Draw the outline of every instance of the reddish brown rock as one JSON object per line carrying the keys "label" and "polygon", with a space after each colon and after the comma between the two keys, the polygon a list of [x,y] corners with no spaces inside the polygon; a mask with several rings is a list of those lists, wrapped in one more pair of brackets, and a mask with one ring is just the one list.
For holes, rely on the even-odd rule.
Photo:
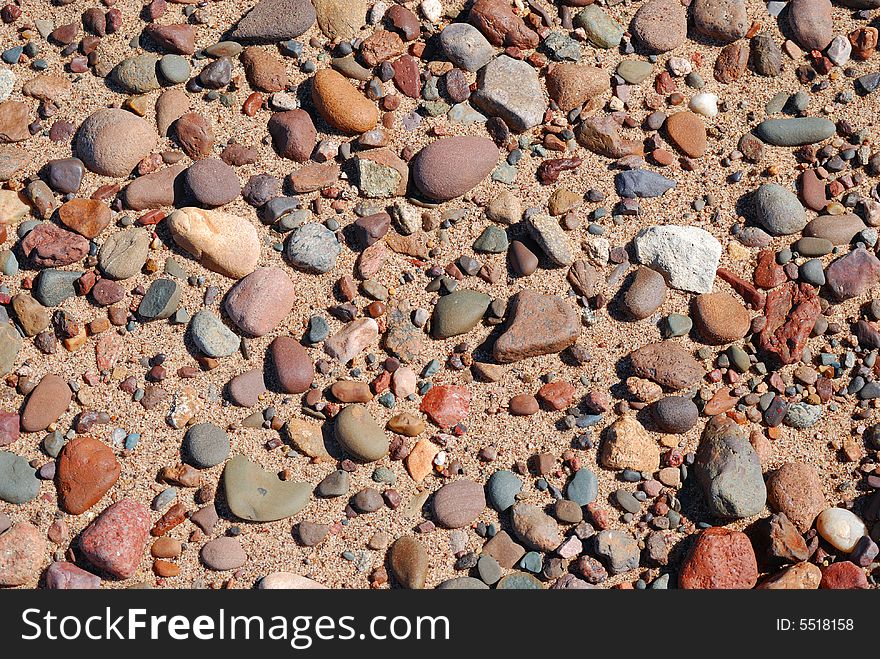
{"label": "reddish brown rock", "polygon": [[83,259],[88,253],[88,242],[84,237],[47,222],[39,224],[30,231],[21,242],[21,249],[24,255],[35,265],[43,267],[55,267],[69,265]]}
{"label": "reddish brown rock", "polygon": [[809,530],[818,514],[827,507],[821,481],[814,467],[804,463],[787,462],[767,476],[767,495],[768,504],[771,509],[782,513],[803,533]]}
{"label": "reddish brown rock", "polygon": [[318,163],[309,162],[304,164],[301,168],[288,176],[287,180],[292,191],[298,194],[303,194],[316,191],[333,185],[338,179],[340,174],[340,166],[334,162]]}
{"label": "reddish brown rock", "polygon": [[60,508],[69,514],[78,515],[91,508],[110,490],[119,478],[121,467],[111,449],[101,441],[87,436],[81,436],[73,439],[64,446],[57,461],[56,480]]}
{"label": "reddish brown rock", "polygon": [[257,46],[250,46],[243,51],[240,57],[244,68],[246,77],[251,87],[259,91],[272,92],[282,91],[288,87],[289,80],[285,64],[281,59],[269,51]]}
{"label": "reddish brown rock", "polygon": [[184,24],[160,25],[154,23],[149,25],[144,29],[145,34],[157,44],[162,50],[172,53],[182,55],[192,55],[195,51],[195,26]]}
{"label": "reddish brown rock", "polygon": [[27,397],[21,417],[21,428],[26,432],[36,432],[44,430],[57,421],[67,410],[72,399],[72,393],[68,385],[60,376],[51,373],[44,376]]}
{"label": "reddish brown rock", "polygon": [[689,387],[699,382],[705,374],[705,369],[689,352],[676,343],[669,341],[664,341],[646,345],[630,353],[630,360],[634,373],[639,377],[648,379],[669,389],[678,390]]}
{"label": "reddish brown rock", "polygon": [[490,43],[496,46],[510,46],[524,50],[534,49],[538,46],[539,40],[538,34],[529,28],[522,19],[514,13],[509,3],[505,0],[477,0],[472,7],[468,16],[468,22],[478,28],[484,35]]}
{"label": "reddish brown rock", "polygon": [[557,353],[574,344],[580,333],[580,321],[577,313],[567,301],[554,295],[543,295],[527,289],[515,294],[508,303],[508,324],[506,330],[496,341],[493,348],[493,356],[499,363],[509,363],[536,356]]}
{"label": "reddish brown rock", "polygon": [[695,325],[700,336],[705,342],[715,345],[727,344],[742,338],[750,331],[750,317],[748,312],[738,300],[727,292],[699,294],[694,300],[693,307],[693,316]]}
{"label": "reddish brown rock", "polygon": [[775,254],[773,250],[763,250],[758,254],[757,263],[753,275],[753,280],[756,286],[765,289],[771,289],[788,281],[782,266],[777,263]]}
{"label": "reddish brown rock", "polygon": [[631,155],[641,156],[644,152],[642,141],[626,139],[620,135],[620,126],[612,116],[598,113],[588,117],[580,123],[576,131],[576,138],[581,145],[593,152],[603,156],[616,159]]}
{"label": "reddish brown rock", "polygon": [[294,394],[302,393],[308,390],[315,376],[314,366],[311,358],[299,342],[290,337],[280,336],[273,340],[269,347],[269,353],[277,382],[282,392]]}
{"label": "reddish brown rock", "polygon": [[675,112],[668,117],[665,123],[666,132],[672,144],[687,156],[693,158],[699,158],[705,155],[708,145],[705,125],[698,115],[689,111]]}
{"label": "reddish brown rock", "polygon": [[371,68],[391,59],[399,54],[403,53],[405,47],[402,38],[395,32],[391,32],[379,29],[374,32],[362,41],[360,52],[360,56],[365,64]]}
{"label": "reddish brown rock", "polygon": [[821,306],[814,288],[807,284],[799,284],[790,282],[773,290],[768,293],[764,309],[766,324],[759,336],[759,344],[761,349],[777,358],[782,364],[790,364],[800,360],[807,341],[821,311]]}
{"label": "reddish brown rock", "polygon": [[574,386],[567,382],[559,380],[548,383],[542,386],[537,393],[537,397],[548,409],[557,411],[565,409],[571,405],[575,397],[577,391]]}
{"label": "reddish brown rock", "polygon": [[724,268],[718,268],[715,275],[727,282],[744,300],[748,304],[757,309],[763,308],[765,300],[764,294],[758,291],[751,283],[728,270]]}
{"label": "reddish brown rock", "polygon": [[438,201],[447,201],[463,195],[475,187],[488,176],[497,163],[499,153],[495,144],[487,138],[468,136],[455,136],[440,139],[423,148],[414,158],[412,166],[412,177],[417,188],[428,198]]}
{"label": "reddish brown rock", "polygon": [[394,84],[404,95],[416,99],[420,98],[421,90],[421,79],[417,60],[413,57],[407,54],[399,58],[392,63],[392,68],[394,73],[393,78]]}
{"label": "reddish brown rock", "polygon": [[510,413],[515,416],[529,416],[538,412],[540,408],[537,398],[530,394],[519,394],[511,398],[508,403],[508,409]]}
{"label": "reddish brown rock", "polygon": [[94,199],[73,199],[63,204],[57,211],[59,219],[63,225],[88,239],[96,238],[111,222],[111,211],[102,201]]}
{"label": "reddish brown rock", "polygon": [[437,425],[442,428],[452,427],[464,420],[468,413],[471,399],[471,395],[467,387],[456,385],[435,385],[429,389],[422,399],[420,410],[424,413]]}
{"label": "reddish brown rock", "polygon": [[173,123],[177,140],[183,150],[190,158],[195,159],[205,158],[211,154],[214,141],[214,135],[209,121],[197,112],[189,112],[184,114]]}
{"label": "reddish brown rock", "polygon": [[11,143],[20,142],[29,139],[31,136],[28,126],[30,122],[30,110],[27,104],[17,101],[8,100],[0,103],[0,143]]}
{"label": "reddish brown rock", "polygon": [[135,574],[142,557],[149,537],[150,515],[146,506],[131,499],[124,498],[105,509],[82,533],[79,540],[79,547],[85,559],[98,569],[117,579],[126,579]]}
{"label": "reddish brown rock", "polygon": [[702,531],[684,561],[679,577],[679,587],[685,589],[752,589],[757,582],[758,574],[756,557],[749,538],[743,533],[722,527],[713,527]]}
{"label": "reddish brown rock", "polygon": [[850,561],[840,561],[825,568],[822,573],[822,578],[819,587],[821,589],[866,589],[870,587],[864,570]]}
{"label": "reddish brown rock", "polygon": [[483,484],[468,480],[458,480],[442,486],[434,495],[432,504],[435,520],[442,527],[451,529],[467,527],[476,520],[486,507],[486,502]]}
{"label": "reddish brown rock", "polygon": [[746,72],[749,59],[749,46],[747,41],[741,40],[730,44],[724,47],[719,54],[715,62],[714,75],[715,79],[721,83],[728,84],[736,81]]}
{"label": "reddish brown rock", "polygon": [[287,273],[276,267],[258,268],[258,269],[241,279],[233,286],[224,302],[224,309],[232,322],[241,330],[251,336],[262,336],[278,326],[291,310],[295,301],[295,288]]}
{"label": "reddish brown rock", "polygon": [[18,414],[10,412],[0,411],[0,447],[8,446],[14,442],[19,438],[20,430],[20,418]]}
{"label": "reddish brown rock", "polygon": [[806,207],[818,212],[823,211],[827,203],[825,184],[818,177],[814,169],[808,169],[801,174],[798,180],[798,186],[801,200]]}
{"label": "reddish brown rock", "polygon": [[610,88],[610,81],[608,73],[596,67],[567,63],[559,63],[552,68],[545,78],[549,97],[553,99],[562,111],[567,112],[585,103],[602,94]]}

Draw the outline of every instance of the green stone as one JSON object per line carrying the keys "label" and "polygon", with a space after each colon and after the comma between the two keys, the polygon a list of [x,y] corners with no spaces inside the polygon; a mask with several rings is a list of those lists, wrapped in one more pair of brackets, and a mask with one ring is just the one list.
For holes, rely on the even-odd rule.
{"label": "green stone", "polygon": [[494,226],[488,226],[476,240],[472,246],[475,251],[495,254],[507,252],[509,242],[506,232],[501,228]]}
{"label": "green stone", "polygon": [[233,458],[226,464],[223,474],[223,484],[229,509],[233,514],[242,519],[257,522],[266,522],[280,520],[294,515],[304,508],[307,503],[313,486],[310,484],[291,481],[281,481],[276,474],[265,471],[242,454]]}
{"label": "green stone", "polygon": [[17,357],[22,344],[22,338],[18,331],[12,323],[6,322],[0,328],[0,376],[4,376],[12,371]]}
{"label": "green stone", "polygon": [[537,589],[544,589],[544,585],[537,578],[530,574],[522,572],[513,572],[500,580],[495,589],[520,589],[524,590]]}
{"label": "green stone", "polygon": [[652,73],[654,68],[652,63],[642,60],[622,60],[617,68],[616,73],[629,84],[639,84],[649,77]]}
{"label": "green stone", "polygon": [[157,279],[152,283],[138,306],[137,314],[147,321],[168,318],[174,314],[180,304],[181,289],[177,282],[169,279]]}
{"label": "green stone", "polygon": [[689,317],[684,315],[673,313],[665,317],[663,324],[663,334],[664,338],[678,337],[687,335],[691,330],[693,323]]}
{"label": "green stone", "polygon": [[178,84],[186,82],[189,78],[191,73],[191,68],[189,62],[182,56],[174,54],[168,54],[163,56],[159,62],[159,71],[164,79],[173,84]]}
{"label": "green stone", "polygon": [[431,331],[434,338],[445,339],[466,333],[475,327],[483,317],[492,300],[491,296],[479,292],[467,290],[459,290],[441,298],[435,306],[431,321]]}
{"label": "green stone", "polygon": [[605,49],[615,48],[619,45],[624,33],[624,28],[596,5],[588,5],[575,16],[573,23],[576,28],[580,27],[585,31],[587,38],[594,46]]}

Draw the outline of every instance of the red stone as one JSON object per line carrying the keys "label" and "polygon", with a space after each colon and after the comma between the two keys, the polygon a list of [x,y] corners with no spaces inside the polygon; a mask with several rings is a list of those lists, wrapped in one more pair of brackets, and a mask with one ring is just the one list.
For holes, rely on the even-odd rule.
{"label": "red stone", "polygon": [[142,504],[131,499],[122,499],[104,510],[80,535],[79,545],[84,557],[97,568],[116,578],[127,579],[135,573],[143,555],[150,529],[150,516],[148,508]]}
{"label": "red stone", "polygon": [[762,308],[766,297],[760,292],[749,282],[724,268],[718,268],[716,274],[730,285],[744,300],[748,304],[756,309]]}
{"label": "red stone", "polygon": [[20,430],[20,418],[18,414],[10,412],[0,411],[0,447],[7,446],[13,443],[19,438]]}
{"label": "red stone", "polygon": [[575,387],[564,381],[556,381],[545,384],[541,387],[537,394],[537,398],[547,407],[552,410],[558,411],[566,408],[571,405],[576,393]]}
{"label": "red stone", "polygon": [[769,292],[766,300],[764,312],[767,322],[759,337],[760,348],[778,358],[781,363],[790,364],[800,360],[806,343],[821,311],[819,299],[814,288],[807,284],[790,282]]}
{"label": "red stone", "polygon": [[753,548],[749,539],[744,533],[721,527],[713,527],[702,531],[684,561],[679,577],[679,587],[685,589],[752,589],[757,582],[758,574],[756,558]]}
{"label": "red stone", "polygon": [[853,563],[849,561],[843,561],[832,564],[823,570],[822,577],[820,584],[820,589],[867,589],[869,586],[864,570]]}
{"label": "red stone", "polygon": [[424,395],[419,409],[437,425],[444,428],[453,426],[464,420],[468,413],[471,396],[466,387],[455,385],[435,385]]}
{"label": "red stone", "polygon": [[403,55],[391,64],[394,71],[393,81],[399,90],[408,97],[417,99],[420,97],[421,85],[417,60],[409,55]]}
{"label": "red stone", "polygon": [[49,223],[40,223],[21,240],[21,249],[25,256],[34,264],[43,267],[52,267],[69,265],[82,259],[88,254],[89,244],[86,238]]}
{"label": "red stone", "polygon": [[753,276],[753,280],[756,286],[765,289],[771,289],[784,283],[787,279],[783,267],[777,263],[775,253],[771,250],[764,250],[758,253],[757,262]]}

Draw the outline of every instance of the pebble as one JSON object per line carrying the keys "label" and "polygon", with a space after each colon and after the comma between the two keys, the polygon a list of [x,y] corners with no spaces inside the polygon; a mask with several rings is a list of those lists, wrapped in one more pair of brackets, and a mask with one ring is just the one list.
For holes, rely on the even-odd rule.
{"label": "pebble", "polygon": [[526,220],[526,227],[532,239],[536,242],[551,261],[559,266],[571,266],[575,259],[569,239],[557,221],[547,214],[541,213],[535,213]]}
{"label": "pebble", "polygon": [[568,112],[582,105],[603,94],[610,87],[608,74],[600,68],[582,65],[565,63],[560,63],[555,65],[545,78],[548,94],[562,111]]}
{"label": "pebble", "polygon": [[293,39],[305,33],[316,21],[315,8],[310,0],[260,0],[238,23],[230,35],[232,39],[249,42],[270,43]]}
{"label": "pebble", "polygon": [[0,586],[9,587],[21,586],[26,584],[37,576],[42,566],[47,545],[44,535],[34,526],[27,522],[18,522],[0,535]]}
{"label": "pebble", "polygon": [[424,589],[429,565],[428,555],[423,545],[415,538],[411,536],[404,536],[397,539],[391,546],[388,553],[388,563],[394,579],[403,587],[409,589]]}
{"label": "pebble", "polygon": [[223,304],[224,310],[234,325],[245,334],[252,336],[263,336],[278,326],[291,311],[296,301],[295,286],[285,271],[275,267],[258,268],[238,281],[230,290]]}
{"label": "pebble", "polygon": [[501,118],[513,133],[522,133],[542,123],[547,107],[538,75],[534,67],[523,61],[512,58],[506,55],[499,55],[478,72],[477,87],[471,96],[471,103],[486,115]]}
{"label": "pebble", "polygon": [[662,275],[652,269],[644,267],[638,267],[622,297],[622,304],[628,316],[635,320],[641,320],[650,316],[661,306],[666,298],[667,288],[666,283]]}
{"label": "pebble", "polygon": [[551,295],[544,295],[527,289],[514,294],[508,302],[508,325],[503,334],[497,338],[493,347],[493,357],[500,363],[510,363],[535,356],[557,353],[574,344],[580,333],[580,325],[576,312],[565,300]]}
{"label": "pebble", "polygon": [[679,576],[679,587],[686,589],[750,589],[754,587],[758,578],[757,560],[750,539],[742,532],[720,527],[715,527],[702,530],[685,558]]}
{"label": "pebble", "polygon": [[204,267],[234,279],[239,279],[254,271],[260,255],[260,243],[255,228],[247,219],[218,210],[207,210],[191,207],[184,207],[173,212],[166,218],[165,222],[176,244],[200,262]]}
{"label": "pebble", "polygon": [[827,119],[816,117],[797,117],[781,119],[767,119],[758,124],[754,129],[755,135],[768,144],[776,146],[799,146],[818,143],[836,134],[834,123]]}
{"label": "pebble", "polygon": [[466,194],[486,178],[494,167],[498,158],[498,149],[492,141],[485,138],[466,136],[454,136],[440,139],[423,148],[413,160],[412,169],[413,181],[420,192],[430,199],[437,201],[447,201]]}
{"label": "pebble", "polygon": [[336,415],[334,423],[334,434],[336,439],[345,451],[355,459],[361,462],[367,463],[379,460],[387,454],[389,447],[389,440],[382,429],[371,416],[364,406],[357,404],[353,404],[345,407]]}
{"label": "pebble", "polygon": [[348,363],[379,338],[379,331],[377,322],[371,318],[359,318],[349,323],[331,337],[324,342],[324,352],[343,364]]}
{"label": "pebble", "polygon": [[466,527],[476,520],[486,507],[486,501],[483,485],[474,481],[460,480],[445,484],[435,492],[432,507],[434,518],[438,524],[444,528],[454,529]]}
{"label": "pebble", "polygon": [[189,332],[193,342],[200,352],[210,357],[227,357],[239,349],[241,340],[238,336],[222,323],[220,319],[209,310],[203,309],[194,315],[189,324]]}
{"label": "pebble", "polygon": [[617,530],[602,530],[597,535],[595,541],[595,550],[597,555],[603,558],[610,574],[621,574],[637,568],[641,554],[638,543],[632,536],[625,532]]}
{"label": "pebble", "polygon": [[169,279],[158,279],[153,281],[137,308],[137,314],[146,321],[165,319],[170,318],[178,309],[183,289],[174,281]]}
{"label": "pebble", "polygon": [[34,470],[25,458],[7,451],[0,451],[0,500],[13,504],[24,504],[34,499],[39,494],[40,482]]}
{"label": "pebble", "polygon": [[807,224],[808,218],[796,195],[792,192],[776,184],[762,184],[754,194],[755,217],[758,223],[766,230],[773,235],[788,235],[800,232]]}
{"label": "pebble", "polygon": [[832,13],[832,6],[830,0],[792,0],[788,7],[788,21],[794,41],[803,49],[807,51],[816,50],[823,51],[830,43],[833,36]]}
{"label": "pebble", "polygon": [[587,39],[594,47],[605,49],[615,48],[619,45],[624,34],[624,28],[595,4],[589,4],[576,14],[573,20],[574,27],[583,29]]}
{"label": "pebble", "polygon": [[[153,128],[143,119],[129,112],[120,109],[104,108],[96,111],[84,120],[77,131],[75,146],[76,155],[90,171],[105,176],[120,178],[128,175],[142,159],[148,155],[156,145],[157,137]],[[127,135],[123,142],[117,139],[120,134]]]}
{"label": "pebble", "polygon": [[317,131],[308,113],[301,109],[295,109],[273,114],[268,123],[267,127],[272,139],[275,150],[283,157],[298,162],[306,162],[311,156],[317,143]]}
{"label": "pebble", "polygon": [[479,324],[493,299],[486,294],[468,290],[457,290],[448,295],[441,297],[434,308],[431,319],[431,333],[435,338],[444,339],[467,333]]}
{"label": "pebble", "polygon": [[861,538],[868,533],[864,523],[853,513],[845,509],[832,507],[821,511],[816,518],[816,528],[820,536],[832,546],[842,552],[850,552],[854,549]]}
{"label": "pebble", "polygon": [[708,146],[705,126],[696,113],[684,111],[674,113],[667,118],[665,126],[668,135],[673,145],[690,158],[699,158],[706,154]]}
{"label": "pebble", "polygon": [[222,206],[238,198],[241,193],[241,187],[237,176],[233,168],[218,158],[204,158],[193,163],[184,173],[184,181],[189,194],[196,205],[206,208],[213,208]]}
{"label": "pebble", "polygon": [[660,272],[672,288],[698,293],[706,293],[711,292],[721,254],[721,245],[712,235],[700,228],[668,225],[659,225],[644,229],[634,238],[633,243],[637,262]]}
{"label": "pebble", "polygon": [[307,505],[313,485],[289,480],[281,481],[276,474],[266,471],[243,455],[237,455],[226,463],[222,478],[228,509],[236,516],[244,520],[255,522],[264,522],[280,520],[295,515]]}
{"label": "pebble", "polygon": [[56,482],[60,508],[71,515],[79,515],[96,505],[117,481],[121,472],[121,466],[110,448],[100,440],[86,436],[74,438],[64,446],[57,461]]}
{"label": "pebble", "polygon": [[72,393],[67,384],[60,376],[51,373],[44,376],[37,385],[30,393],[25,403],[21,416],[21,429],[25,432],[36,432],[44,430],[54,423],[67,411],[72,399]]}
{"label": "pebble", "polygon": [[220,537],[210,541],[203,545],[200,551],[200,557],[205,566],[212,570],[219,571],[233,570],[243,566],[247,561],[247,556],[238,539],[230,537]]}
{"label": "pebble", "polygon": [[531,549],[538,551],[552,551],[561,544],[562,540],[557,523],[549,516],[536,506],[523,502],[514,504],[511,509],[511,523],[518,539]]}
{"label": "pebble", "polygon": [[84,570],[71,563],[64,561],[55,561],[49,565],[45,574],[46,588],[56,590],[88,590],[99,589],[101,584],[100,577]]}
{"label": "pebble", "polygon": [[622,416],[609,426],[602,444],[599,460],[603,467],[616,470],[631,469],[638,471],[653,472],[659,468],[659,453],[657,445],[651,438],[640,423],[633,416]]}
{"label": "pebble", "polygon": [[86,560],[97,569],[117,579],[127,579],[134,575],[140,563],[149,536],[150,522],[149,510],[143,505],[131,499],[124,498],[112,504],[99,514],[86,528],[79,537],[79,548]]}
{"label": "pebble", "polygon": [[615,183],[615,188],[619,196],[630,199],[639,198],[651,198],[660,196],[676,186],[676,181],[649,170],[639,169],[633,169],[616,174],[614,179]]}
{"label": "pebble", "polygon": [[696,425],[699,415],[699,411],[692,399],[684,396],[667,396],[656,402],[651,408],[654,420],[663,432],[678,434],[686,433]]}
{"label": "pebble", "polygon": [[157,66],[160,58],[156,55],[151,53],[146,53],[124,59],[116,65],[111,74],[112,80],[130,94],[145,94],[160,88],[161,84],[157,74]]}
{"label": "pebble", "polygon": [[311,94],[313,104],[318,112],[329,125],[346,134],[357,134],[366,132],[374,128],[378,121],[378,111],[374,103],[365,97],[355,88],[348,81],[343,75],[332,69],[320,69],[312,79]]}
{"label": "pebble", "polygon": [[222,463],[228,458],[230,451],[230,439],[224,430],[210,423],[199,423],[190,427],[187,431],[181,448],[181,452],[187,463],[201,469],[209,468]]}
{"label": "pebble", "polygon": [[566,496],[568,500],[573,502],[579,506],[586,506],[594,502],[598,495],[598,481],[596,476],[589,468],[582,468],[577,470],[569,482],[566,487]]}
{"label": "pebble", "polygon": [[704,429],[694,465],[695,473],[704,491],[709,508],[714,515],[729,519],[739,519],[758,514],[764,507],[767,497],[767,491],[763,478],[760,460],[748,439],[748,432],[726,416],[721,415],[711,418]]}
{"label": "pebble", "polygon": [[282,392],[292,394],[299,394],[307,392],[315,377],[315,371],[313,361],[308,353],[299,342],[291,337],[279,336],[274,339],[269,346],[268,353],[275,379]]}
{"label": "pebble", "polygon": [[285,252],[292,265],[298,269],[310,273],[327,273],[335,267],[336,260],[341,252],[341,247],[334,233],[327,229],[324,225],[316,223],[307,223],[291,232],[286,245]]}
{"label": "pebble", "polygon": [[729,43],[743,38],[746,34],[750,25],[744,0],[697,0],[693,3],[691,13],[695,29],[702,35],[709,38],[722,43]]}
{"label": "pebble", "polygon": [[448,59],[456,66],[467,71],[476,72],[488,63],[495,55],[494,49],[478,29],[467,23],[452,23],[441,31],[439,40],[442,48]]}
{"label": "pebble", "polygon": [[500,470],[495,472],[489,477],[486,487],[486,497],[490,505],[499,512],[504,512],[515,504],[517,495],[521,492],[523,485],[522,481],[517,475],[510,471],[506,470]]}
{"label": "pebble", "polygon": [[636,39],[648,50],[657,53],[663,53],[677,49],[685,42],[687,34],[687,16],[686,9],[677,0],[647,0],[636,12],[632,20],[631,29]]}
{"label": "pebble", "polygon": [[751,321],[749,313],[738,299],[725,292],[705,293],[695,297],[693,304],[693,320],[698,333],[705,342],[715,345],[729,344],[742,338],[750,331]]}
{"label": "pebble", "polygon": [[798,529],[802,533],[807,532],[812,526],[817,515],[827,507],[821,481],[817,472],[812,466],[799,462],[786,462],[767,476],[768,505],[771,509],[784,514]]}

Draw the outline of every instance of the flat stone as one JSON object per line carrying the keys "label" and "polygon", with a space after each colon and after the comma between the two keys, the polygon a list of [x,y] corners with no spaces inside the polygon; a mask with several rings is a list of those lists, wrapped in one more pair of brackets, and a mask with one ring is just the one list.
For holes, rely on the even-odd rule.
{"label": "flat stone", "polygon": [[547,106],[543,94],[542,87],[535,68],[523,61],[502,55],[493,60],[479,71],[477,81],[477,90],[470,96],[473,105],[489,116],[499,116],[514,133],[521,133],[542,123]]}
{"label": "flat stone", "polygon": [[676,390],[685,389],[699,382],[705,374],[705,369],[689,352],[676,343],[669,341],[664,341],[645,345],[630,353],[630,359],[633,370],[637,376],[648,379],[669,389]]}
{"label": "flat stone", "polygon": [[431,321],[431,331],[434,338],[443,339],[467,333],[479,324],[491,302],[492,298],[486,294],[468,290],[456,290],[448,295],[441,297],[434,308]]}
{"label": "flat stone", "polygon": [[632,416],[623,416],[610,425],[606,431],[606,435],[603,441],[600,456],[600,462],[603,467],[616,470],[631,469],[638,471],[653,472],[659,468],[659,448],[655,441],[651,438],[640,423]]}
{"label": "flat stone", "polygon": [[247,521],[260,522],[276,521],[295,515],[307,504],[312,488],[311,484],[292,481],[281,481],[276,474],[264,470],[245,456],[237,455],[226,463],[222,479],[228,505],[231,512],[238,517]]}
{"label": "flat stone", "polygon": [[336,440],[348,454],[358,461],[366,463],[379,460],[387,454],[389,446],[389,441],[383,430],[370,415],[366,408],[358,404],[345,406],[336,416],[334,422],[334,432]]}
{"label": "flat stone", "polygon": [[231,537],[219,537],[206,543],[200,550],[200,557],[204,565],[214,571],[224,571],[236,569],[244,565],[247,560],[247,556],[238,539]]}
{"label": "flat stone", "polygon": [[24,432],[36,432],[44,430],[57,421],[67,410],[72,399],[72,393],[64,379],[57,375],[51,373],[44,376],[28,396],[21,415],[21,427]]}
{"label": "flat stone", "polygon": [[538,551],[552,551],[561,544],[562,540],[557,522],[535,505],[521,502],[514,505],[511,509],[511,521],[517,538],[529,548]]}
{"label": "flat stone", "polygon": [[0,500],[13,504],[23,504],[35,499],[39,493],[40,483],[35,471],[24,457],[5,451],[0,451]]}
{"label": "flat stone", "polygon": [[492,141],[485,138],[469,136],[453,136],[439,139],[422,149],[413,160],[412,167],[413,182],[422,194],[435,201],[447,201],[463,195],[471,190],[490,174],[498,159],[498,149]]}
{"label": "flat stone", "polygon": [[117,579],[127,579],[134,575],[141,561],[149,534],[150,524],[150,514],[146,506],[130,499],[121,499],[108,507],[89,524],[79,537],[79,548],[86,560],[99,570]]}
{"label": "flat stone", "polygon": [[315,23],[316,17],[314,6],[310,0],[262,0],[238,21],[230,36],[233,40],[266,43],[273,43],[295,38],[303,34]]}
{"label": "flat stone", "polygon": [[391,546],[388,552],[388,563],[394,579],[403,587],[409,589],[424,589],[429,565],[428,554],[422,544],[415,538],[411,536],[403,536],[395,541]]}
{"label": "flat stone", "polygon": [[334,233],[330,231],[320,223],[307,223],[291,232],[286,245],[285,252],[292,265],[302,271],[312,273],[325,273],[333,269],[342,248]]}
{"label": "flat stone", "polygon": [[24,585],[38,576],[47,548],[47,543],[43,534],[34,526],[27,522],[19,522],[0,535],[0,586],[11,587]]}
{"label": "flat stone", "polygon": [[787,462],[769,474],[767,480],[768,502],[771,509],[783,513],[803,534],[811,528],[817,515],[827,507],[821,481],[816,471],[812,466],[798,462]]}
{"label": "flat stone", "polygon": [[483,485],[474,481],[460,480],[448,483],[435,492],[432,506],[434,518],[439,525],[445,528],[453,529],[466,527],[476,520],[486,507],[486,502]]}
{"label": "flat stone", "polygon": [[195,314],[192,318],[189,325],[189,332],[193,342],[200,352],[210,357],[226,357],[237,351],[240,346],[240,338],[222,323],[220,319],[209,310],[203,309]]}
{"label": "flat stone", "polygon": [[504,332],[496,341],[493,348],[493,356],[499,363],[509,363],[540,355],[557,353],[574,344],[580,333],[580,322],[574,309],[563,299],[550,295],[543,295],[527,289],[515,294],[508,303],[508,324]]}
{"label": "flat stone", "polygon": [[799,146],[820,142],[833,136],[836,131],[834,123],[828,119],[816,117],[797,117],[781,119],[767,119],[758,124],[753,132],[766,143],[777,146]]}
{"label": "flat stone", "polygon": [[117,481],[121,472],[121,466],[110,448],[98,439],[86,436],[71,439],[63,448],[58,458],[56,472],[56,484],[60,508],[71,515],[79,515],[96,505]]}

